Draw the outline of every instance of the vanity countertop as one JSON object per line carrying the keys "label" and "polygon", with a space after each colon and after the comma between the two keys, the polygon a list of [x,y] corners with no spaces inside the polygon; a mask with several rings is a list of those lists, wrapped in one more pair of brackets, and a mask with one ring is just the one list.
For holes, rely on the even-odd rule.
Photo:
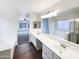
{"label": "vanity countertop", "polygon": [[51,37],[43,33],[40,33],[42,32],[35,30],[33,30],[29,32],[33,35],[40,41],[44,44],[50,49],[52,50],[50,51],[52,51],[58,55],[60,57],[62,58],[60,59],[79,59],[79,52],[77,52],[73,50],[68,47],[64,48],[60,46],[60,43],[55,39],[57,38]]}

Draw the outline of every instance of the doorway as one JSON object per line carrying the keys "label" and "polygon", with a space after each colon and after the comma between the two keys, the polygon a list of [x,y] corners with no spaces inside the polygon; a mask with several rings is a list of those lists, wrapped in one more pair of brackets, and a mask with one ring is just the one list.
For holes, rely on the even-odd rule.
{"label": "doorway", "polygon": [[24,44],[29,42],[29,21],[26,17],[25,19],[21,18],[18,22],[18,45]]}

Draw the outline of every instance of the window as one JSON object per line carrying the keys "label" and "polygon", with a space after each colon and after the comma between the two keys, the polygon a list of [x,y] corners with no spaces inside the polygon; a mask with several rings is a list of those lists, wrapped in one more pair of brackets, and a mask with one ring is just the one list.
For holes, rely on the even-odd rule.
{"label": "window", "polygon": [[42,26],[42,30],[43,32],[48,34],[49,32],[49,25],[48,18],[42,20],[43,22]]}

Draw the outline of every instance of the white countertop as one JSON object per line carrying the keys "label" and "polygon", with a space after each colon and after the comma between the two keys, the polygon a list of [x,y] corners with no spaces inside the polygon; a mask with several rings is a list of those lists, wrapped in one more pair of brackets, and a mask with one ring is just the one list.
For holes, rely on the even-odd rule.
{"label": "white countertop", "polygon": [[[79,59],[79,53],[67,47],[65,48],[61,47],[59,42],[56,40],[54,40],[56,39],[52,37],[52,38],[42,33],[38,33],[37,31],[32,31],[34,30],[30,31],[37,39],[38,37],[38,41],[39,40],[44,44],[55,53],[59,56],[62,58],[60,59]],[[61,54],[60,52],[61,50]]]}
{"label": "white countertop", "polygon": [[13,48],[16,44],[16,39],[12,37],[14,36],[12,35],[7,36],[9,35],[4,36],[6,35],[2,36],[0,36],[0,51],[2,51],[7,50]]}

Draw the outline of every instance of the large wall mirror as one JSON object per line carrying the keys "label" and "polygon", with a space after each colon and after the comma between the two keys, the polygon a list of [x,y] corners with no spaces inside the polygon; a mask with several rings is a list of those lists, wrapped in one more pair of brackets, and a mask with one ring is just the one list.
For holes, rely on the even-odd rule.
{"label": "large wall mirror", "polygon": [[[57,27],[59,28],[57,29],[60,34],[59,35],[61,35],[62,34],[62,36],[61,37],[64,36],[66,40],[68,40],[69,41],[77,44],[79,44],[79,22],[78,19],[77,20],[68,20],[66,19],[66,20],[64,20],[62,19],[62,20],[59,20],[57,21]],[[63,35],[64,34],[64,35]]]}
{"label": "large wall mirror", "polygon": [[[52,31],[52,33],[56,33],[54,35],[56,34],[58,36],[65,39],[66,40],[74,43],[79,44],[79,7],[76,8],[74,8],[70,10],[61,13],[59,15],[53,18],[52,18],[53,21],[52,22],[50,21],[50,23],[53,23],[52,27],[53,26],[51,31]],[[51,28],[51,27],[50,28]],[[50,33],[51,33],[51,32]]]}

